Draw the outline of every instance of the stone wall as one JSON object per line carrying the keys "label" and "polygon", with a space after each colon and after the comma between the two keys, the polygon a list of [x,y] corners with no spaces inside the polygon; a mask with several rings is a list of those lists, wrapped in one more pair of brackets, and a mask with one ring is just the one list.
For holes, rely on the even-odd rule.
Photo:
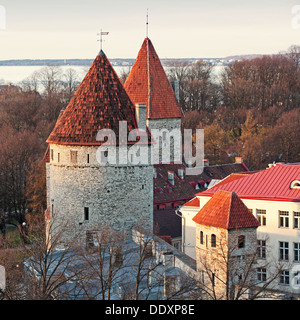
{"label": "stone wall", "polygon": [[[196,254],[197,270],[202,279],[204,286],[212,293],[214,292],[216,299],[226,299],[227,292],[234,292],[230,289],[238,285],[240,280],[246,286],[251,283],[256,275],[255,268],[253,261],[256,252],[257,244],[256,228],[248,228],[229,230],[209,226],[197,225],[196,230]],[[239,236],[244,236],[244,246],[239,248]],[[215,247],[212,243],[212,235],[216,235],[215,242]],[[200,232],[203,231],[203,241],[201,244],[201,239]]]}
{"label": "stone wall", "polygon": [[[93,230],[106,223],[116,229],[130,232],[134,224],[142,220],[144,225],[152,228],[153,222],[153,167],[149,165],[110,165],[100,166],[96,158],[98,147],[74,146],[50,145],[50,163],[47,171],[50,178],[48,183],[49,205],[54,225],[63,231],[63,241],[68,241],[75,238],[84,242],[86,231]],[[71,153],[77,152],[77,161],[72,164]]]}
{"label": "stone wall", "polygon": [[[156,146],[159,151],[157,159],[154,163],[167,163],[173,161],[182,161],[181,152],[181,140],[176,144],[174,149],[174,141],[171,135],[171,140],[166,134],[166,141],[164,141],[163,134],[163,130],[165,129],[171,134],[173,129],[175,129],[173,132],[178,132],[181,138],[181,118],[166,118],[164,119],[148,119],[147,124],[150,130],[155,137],[154,129],[160,130],[159,135],[160,133],[160,139],[156,139],[159,144]],[[162,150],[170,150],[170,161],[164,161]]]}

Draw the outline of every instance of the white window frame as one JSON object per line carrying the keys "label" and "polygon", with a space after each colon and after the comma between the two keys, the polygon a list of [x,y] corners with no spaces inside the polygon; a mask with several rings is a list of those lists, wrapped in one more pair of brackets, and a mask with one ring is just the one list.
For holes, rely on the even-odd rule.
{"label": "white window frame", "polygon": [[258,221],[259,221],[261,226],[266,226],[266,221],[267,219],[266,214],[266,210],[264,209],[256,209],[256,217]]}
{"label": "white window frame", "polygon": [[266,240],[262,240],[258,239],[257,242],[258,240],[258,259],[266,259]]}
{"label": "white window frame", "polygon": [[[289,242],[283,241],[279,241],[279,260],[282,261],[289,261]],[[282,255],[281,253],[282,251]]]}
{"label": "white window frame", "polygon": [[300,212],[295,212],[294,210],[293,215],[293,228],[296,229],[300,229]]}
{"label": "white window frame", "polygon": [[[293,261],[296,262],[300,262],[300,242],[293,242]],[[297,260],[296,258],[297,255]]]}
{"label": "white window frame", "polygon": [[260,267],[261,268],[257,268],[257,280],[262,283],[266,282],[267,276],[267,272],[266,268]]}
{"label": "white window frame", "polygon": [[279,285],[289,286],[290,282],[290,271],[288,270],[282,270],[282,271],[279,276]]}
{"label": "white window frame", "polygon": [[289,213],[290,212],[286,211],[279,210],[279,222],[278,227],[281,228],[289,228]]}

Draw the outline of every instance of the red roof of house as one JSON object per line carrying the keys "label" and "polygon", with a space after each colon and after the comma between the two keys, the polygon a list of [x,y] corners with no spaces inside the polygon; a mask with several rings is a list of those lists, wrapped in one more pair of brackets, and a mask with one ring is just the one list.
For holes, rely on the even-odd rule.
{"label": "red roof of house", "polygon": [[228,230],[232,229],[245,228],[257,227],[260,225],[258,221],[251,212],[245,205],[239,197],[233,192],[219,190],[214,195],[193,218],[192,220],[198,224],[226,229]]}
{"label": "red roof of house", "polygon": [[173,118],[182,118],[182,112],[177,102],[174,92],[170,83],[169,82],[159,58],[149,38],[146,38],[138,54],[137,58],[127,79],[124,86],[130,98],[134,104],[142,103],[147,105],[147,119]]}
{"label": "red roof of house", "polygon": [[245,174],[244,177],[240,176],[239,179],[230,179],[226,184],[226,178],[224,181],[205,191],[197,194],[200,196],[212,196],[219,190],[225,190],[236,193],[241,199],[258,199],[262,200],[285,201],[300,202],[300,189],[291,189],[290,187],[292,182],[300,179],[300,164],[277,164],[270,168],[251,174]]}
{"label": "red roof of house", "polygon": [[135,108],[128,96],[120,80],[103,51],[101,51],[94,61],[90,69],[65,110],[59,118],[47,141],[48,143],[70,145],[99,145],[102,143],[96,140],[96,135],[100,129],[111,129],[116,133],[117,144],[119,141],[119,121],[127,121],[127,132],[137,128],[137,124],[135,116]]}
{"label": "red roof of house", "polygon": [[182,206],[186,207],[200,207],[200,202],[199,198],[196,197],[187,202]]}

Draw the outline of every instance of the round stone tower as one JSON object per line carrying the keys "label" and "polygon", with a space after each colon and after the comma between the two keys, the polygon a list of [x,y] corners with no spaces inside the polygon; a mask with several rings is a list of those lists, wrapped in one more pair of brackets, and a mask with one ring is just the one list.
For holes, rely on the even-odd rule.
{"label": "round stone tower", "polygon": [[[135,223],[142,223],[152,231],[153,219],[153,167],[149,162],[132,164],[118,158],[121,146],[128,137],[119,134],[120,126],[127,134],[138,127],[135,115],[135,109],[116,73],[105,55],[101,50],[81,84],[66,108],[61,114],[47,141],[49,145],[48,149],[47,170],[47,197],[49,216],[56,230],[62,230],[61,242],[68,242],[74,239],[85,241],[90,231],[95,230],[105,223],[121,231],[130,232]],[[98,132],[104,129],[112,130],[115,134],[116,146],[111,145],[104,151],[103,147],[106,140],[99,141]],[[146,140],[140,147],[149,150],[151,141],[149,131],[146,131]],[[115,162],[100,163],[102,158],[108,159],[112,154],[116,154]],[[125,150],[130,150],[130,146],[125,146]]]}

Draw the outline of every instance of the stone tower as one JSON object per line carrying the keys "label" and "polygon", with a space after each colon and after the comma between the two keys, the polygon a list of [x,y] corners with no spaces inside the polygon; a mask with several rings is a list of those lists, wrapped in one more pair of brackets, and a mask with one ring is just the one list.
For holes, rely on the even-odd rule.
{"label": "stone tower", "polygon": [[[90,230],[95,230],[105,223],[121,231],[130,232],[133,226],[142,219],[144,225],[152,230],[153,210],[153,168],[150,162],[142,164],[125,163],[118,158],[122,146],[127,137],[119,134],[121,124],[128,134],[132,129],[138,129],[135,113],[135,109],[117,75],[106,56],[101,50],[81,84],[66,108],[62,113],[48,139],[47,186],[48,211],[53,222],[57,227],[64,226],[63,241],[68,241],[75,238],[84,242],[87,234]],[[103,129],[110,129],[115,133],[116,147],[108,146],[106,150],[99,153],[99,148],[103,146],[105,140],[99,141],[96,134]],[[109,158],[112,152],[117,153],[116,162],[99,163],[99,157]],[[147,130],[147,141],[141,148],[150,149],[150,134]],[[130,146],[126,145],[124,149],[128,150]]]}
{"label": "stone tower", "polygon": [[[147,124],[151,132],[154,134],[154,129],[161,130],[162,147],[168,139],[168,133],[174,129],[181,130],[181,119],[183,114],[181,109],[178,104],[174,91],[168,79],[158,56],[150,39],[146,38],[143,43],[133,66],[124,86],[132,102],[137,106],[140,104],[146,105],[146,110]],[[171,153],[171,162],[174,158],[174,154]],[[161,155],[159,161],[161,163]],[[162,132],[165,130],[166,134]]]}
{"label": "stone tower", "polygon": [[243,286],[243,293],[251,293],[247,289],[253,287],[253,283],[257,283],[256,274],[256,265],[257,239],[256,230],[259,225],[259,223],[242,201],[235,193],[221,190],[216,192],[212,198],[203,206],[193,219],[196,224],[196,253],[197,271],[201,274],[202,278],[203,292],[207,292],[207,299],[211,298],[220,300],[236,298],[237,290]]}

